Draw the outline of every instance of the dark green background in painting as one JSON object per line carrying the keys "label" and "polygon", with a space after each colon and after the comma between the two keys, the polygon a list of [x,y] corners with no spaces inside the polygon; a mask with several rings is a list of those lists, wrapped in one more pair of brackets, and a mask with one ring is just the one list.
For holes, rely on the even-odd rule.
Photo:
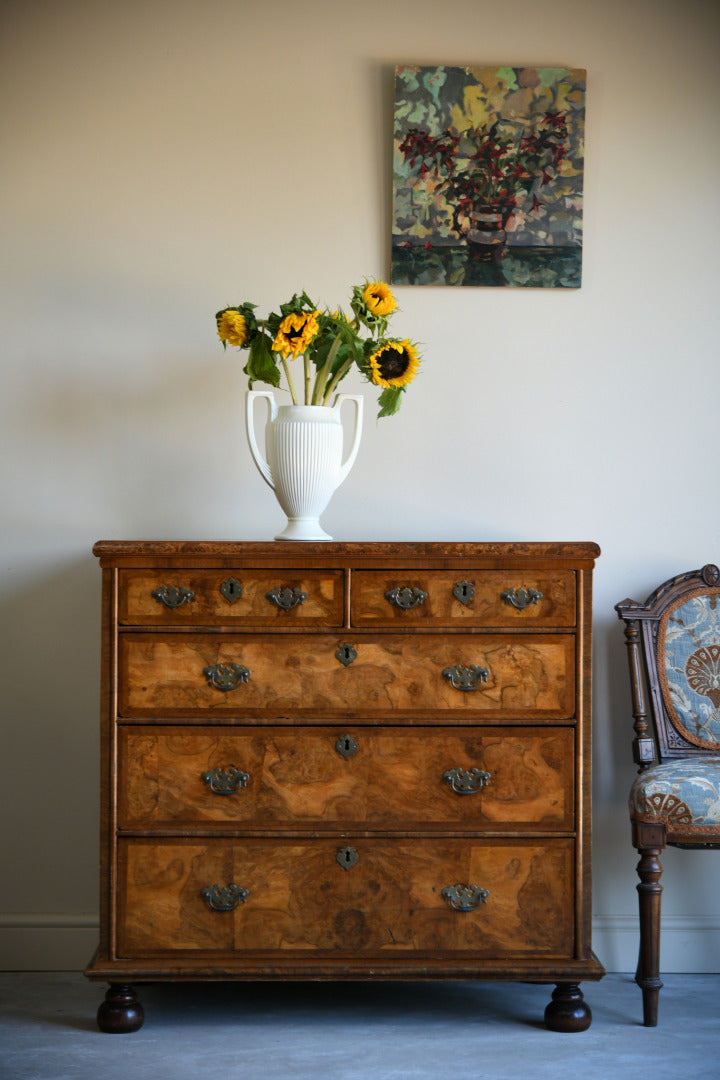
{"label": "dark green background in painting", "polygon": [[477,286],[560,287],[577,288],[581,286],[582,252],[581,247],[507,247],[502,256],[489,261],[471,258],[466,245],[429,247],[411,246],[394,246],[392,250],[391,282],[396,285],[456,285]]}

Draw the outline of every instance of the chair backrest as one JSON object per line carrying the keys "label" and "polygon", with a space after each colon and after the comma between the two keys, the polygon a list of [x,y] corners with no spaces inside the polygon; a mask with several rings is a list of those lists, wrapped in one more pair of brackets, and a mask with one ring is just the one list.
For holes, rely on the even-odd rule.
{"label": "chair backrest", "polygon": [[[713,563],[700,569],[676,576],[658,587],[643,604],[627,599],[616,605],[616,610],[625,623],[636,733],[633,746],[635,760],[642,771],[655,762],[706,754],[720,755],[720,569]],[[645,702],[645,686],[650,696],[653,726],[649,726]]]}

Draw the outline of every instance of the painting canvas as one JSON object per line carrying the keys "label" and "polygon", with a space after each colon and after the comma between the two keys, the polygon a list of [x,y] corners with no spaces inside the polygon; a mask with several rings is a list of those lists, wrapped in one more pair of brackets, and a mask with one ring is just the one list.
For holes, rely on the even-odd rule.
{"label": "painting canvas", "polygon": [[586,71],[566,68],[413,66],[397,66],[395,80],[392,250],[391,281],[396,285],[555,287],[577,288],[581,285],[583,173]]}

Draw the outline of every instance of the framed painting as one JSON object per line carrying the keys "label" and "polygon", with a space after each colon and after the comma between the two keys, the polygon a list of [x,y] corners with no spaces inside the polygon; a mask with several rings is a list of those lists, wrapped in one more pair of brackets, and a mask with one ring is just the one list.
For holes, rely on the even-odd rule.
{"label": "framed painting", "polygon": [[391,281],[396,285],[550,287],[578,288],[581,284],[584,141],[586,72],[581,69],[529,67],[466,67],[405,65],[396,67],[395,80]]}

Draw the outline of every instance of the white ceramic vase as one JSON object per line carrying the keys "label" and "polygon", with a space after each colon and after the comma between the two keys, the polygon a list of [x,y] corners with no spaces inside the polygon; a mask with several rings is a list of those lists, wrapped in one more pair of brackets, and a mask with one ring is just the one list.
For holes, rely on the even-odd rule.
{"label": "white ceramic vase", "polygon": [[[248,391],[246,402],[246,426],[249,445],[255,463],[262,477],[273,490],[288,520],[285,529],[274,538],[280,540],[332,540],[321,526],[319,520],[334,492],[347,476],[356,458],[361,437],[363,398],[359,395],[336,395],[332,406],[277,405],[272,391]],[[259,449],[254,430],[254,402],[263,398],[268,402],[268,417],[265,434],[266,459]],[[343,461],[343,430],[340,409],[345,400],[355,404],[353,436],[347,458]]]}

